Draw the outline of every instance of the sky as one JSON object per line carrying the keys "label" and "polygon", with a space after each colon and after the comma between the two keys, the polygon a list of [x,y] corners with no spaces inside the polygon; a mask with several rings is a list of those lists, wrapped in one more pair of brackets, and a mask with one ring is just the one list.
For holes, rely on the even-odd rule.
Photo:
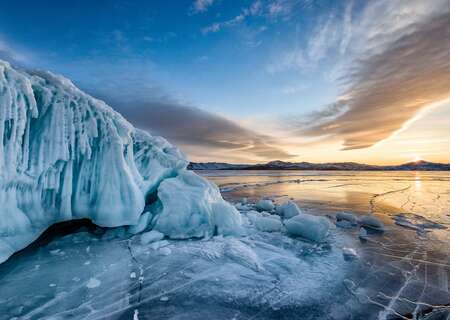
{"label": "sky", "polygon": [[393,164],[421,160],[450,163],[450,0],[348,0],[265,0],[89,1],[16,1],[0,1],[0,58],[24,69],[45,69],[68,77],[79,87],[92,95],[105,101],[136,126],[162,136],[180,147],[192,161],[212,161],[242,163],[258,163],[274,160],[324,162],[352,161],[373,164]]}

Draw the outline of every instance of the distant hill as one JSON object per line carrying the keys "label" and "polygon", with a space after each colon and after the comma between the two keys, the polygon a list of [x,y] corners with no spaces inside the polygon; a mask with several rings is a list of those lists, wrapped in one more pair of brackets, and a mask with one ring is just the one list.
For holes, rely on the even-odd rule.
{"label": "distant hill", "polygon": [[361,171],[450,171],[450,164],[435,163],[425,161],[409,162],[401,165],[383,166],[372,165],[349,162],[325,163],[295,162],[286,162],[278,160],[260,164],[233,164],[212,162],[204,163],[199,163],[191,162],[187,168],[191,170],[318,170]]}

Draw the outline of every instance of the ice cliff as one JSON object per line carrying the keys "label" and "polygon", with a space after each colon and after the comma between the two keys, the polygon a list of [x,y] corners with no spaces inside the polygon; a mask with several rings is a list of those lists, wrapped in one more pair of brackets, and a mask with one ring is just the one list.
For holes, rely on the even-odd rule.
{"label": "ice cliff", "polygon": [[5,261],[10,255],[31,243],[48,227],[57,222],[83,218],[88,218],[98,225],[108,227],[140,225],[139,230],[156,229],[171,238],[203,237],[219,233],[225,235],[239,233],[241,223],[240,215],[233,207],[223,200],[217,187],[186,169],[188,163],[180,151],[162,138],[153,136],[134,127],[105,103],[82,92],[68,79],[47,72],[21,71],[0,60],[0,181],[0,262]]}

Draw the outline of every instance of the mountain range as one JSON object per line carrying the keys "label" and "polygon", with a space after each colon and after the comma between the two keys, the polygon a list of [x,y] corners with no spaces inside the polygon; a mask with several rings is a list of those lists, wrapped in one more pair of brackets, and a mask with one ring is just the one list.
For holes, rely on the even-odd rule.
{"label": "mountain range", "polygon": [[188,169],[193,170],[327,170],[350,171],[450,171],[450,164],[428,162],[423,160],[405,163],[400,165],[375,165],[363,164],[352,162],[321,163],[299,162],[286,162],[278,160],[257,164],[234,164],[215,162],[198,163],[192,162],[189,164]]}

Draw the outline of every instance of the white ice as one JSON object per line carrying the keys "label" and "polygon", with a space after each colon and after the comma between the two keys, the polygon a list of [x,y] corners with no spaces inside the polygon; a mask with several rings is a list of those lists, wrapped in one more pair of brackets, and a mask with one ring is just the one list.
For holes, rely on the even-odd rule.
{"label": "white ice", "polygon": [[273,201],[269,199],[260,199],[256,204],[256,209],[260,211],[270,211],[274,210],[275,206],[273,203]]}
{"label": "white ice", "polygon": [[285,219],[289,219],[297,215],[301,214],[301,210],[300,209],[295,202],[291,201],[288,201],[276,207],[276,212]]}
{"label": "white ice", "polygon": [[293,218],[284,221],[284,223],[288,233],[295,236],[299,236],[314,242],[321,242],[325,240],[329,232],[330,225],[328,221],[325,217],[318,216],[314,216],[309,214],[302,214],[293,217]]}

